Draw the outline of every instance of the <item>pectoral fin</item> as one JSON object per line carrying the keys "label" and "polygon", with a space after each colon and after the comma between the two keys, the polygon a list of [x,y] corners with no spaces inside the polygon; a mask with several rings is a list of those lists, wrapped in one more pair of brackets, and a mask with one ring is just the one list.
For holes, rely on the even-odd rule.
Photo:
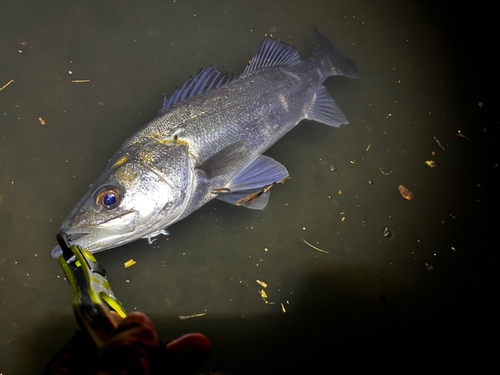
{"label": "pectoral fin", "polygon": [[263,209],[266,205],[269,199],[270,189],[278,183],[282,183],[288,179],[288,172],[284,166],[276,161],[266,156],[260,156],[239,173],[227,187],[214,190],[220,195],[216,198],[228,203],[253,209]]}
{"label": "pectoral fin", "polygon": [[233,173],[249,162],[250,154],[250,142],[247,140],[240,140],[222,149],[203,162],[197,169],[203,173],[208,180],[220,175]]}
{"label": "pectoral fin", "polygon": [[252,163],[243,169],[230,183],[226,188],[233,192],[248,190],[265,187],[272,184],[281,182],[288,177],[288,171],[283,165],[273,159],[263,155],[261,155],[255,159]]}
{"label": "pectoral fin", "polygon": [[233,193],[223,194],[219,195],[216,199],[238,206],[242,206],[247,208],[261,210],[266,206],[269,199],[270,194],[270,190],[264,191],[260,190],[253,193],[248,192],[244,193]]}

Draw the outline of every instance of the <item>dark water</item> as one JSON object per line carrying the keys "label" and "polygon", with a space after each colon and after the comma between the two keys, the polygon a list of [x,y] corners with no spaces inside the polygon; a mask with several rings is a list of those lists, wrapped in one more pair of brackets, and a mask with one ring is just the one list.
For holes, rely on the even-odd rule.
{"label": "dark water", "polygon": [[[213,341],[213,355],[200,371],[224,371],[235,374],[282,373],[307,366],[312,371],[325,365],[354,372],[366,369],[391,370],[402,357],[409,368],[435,369],[436,362],[448,369],[474,363],[477,373],[487,364],[496,341],[498,311],[493,308],[498,293],[493,288],[493,245],[488,243],[496,222],[496,199],[493,182],[498,178],[496,147],[498,121],[493,112],[492,88],[499,82],[487,9],[453,8],[453,18],[448,7],[413,1],[128,1],[35,2],[3,1],[0,17],[0,86],[15,80],[0,92],[0,373],[4,375],[39,373],[51,356],[64,345],[77,328],[71,305],[71,292],[58,262],[50,257],[56,232],[65,216],[98,175],[125,138],[159,111],[165,93],[170,93],[190,75],[211,63],[240,74],[266,32],[295,46],[304,57],[313,49],[313,23],[359,66],[360,80],[334,76],[325,84],[351,122],[337,129],[305,121],[266,153],[288,167],[292,180],[273,189],[268,207],[259,213],[214,201],[170,229],[170,237],[161,237],[153,246],[142,240],[98,255],[115,292],[128,311],[140,310],[152,317],[162,338],[172,338],[188,332],[203,332]],[[402,198],[397,189],[402,184],[415,193],[411,202]],[[266,281],[269,305],[262,300],[256,280]],[[179,316],[206,312],[206,316],[180,321]],[[123,262],[133,258],[138,264],[124,270]],[[382,236],[386,225],[393,235],[389,238]],[[435,169],[423,164],[435,160]],[[305,241],[329,254],[312,249]]]}

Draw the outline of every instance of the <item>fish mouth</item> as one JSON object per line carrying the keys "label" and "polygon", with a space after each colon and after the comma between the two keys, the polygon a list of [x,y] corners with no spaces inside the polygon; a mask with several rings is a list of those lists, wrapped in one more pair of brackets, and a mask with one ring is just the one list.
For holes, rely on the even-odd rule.
{"label": "fish mouth", "polygon": [[79,245],[92,253],[118,246],[129,241],[123,241],[132,236],[136,229],[137,213],[132,211],[95,225],[89,225],[82,227],[63,226],[58,232],[57,239],[61,247],[65,246],[69,248],[73,245]]}
{"label": "fish mouth", "polygon": [[68,248],[71,247],[71,242],[73,242],[85,236],[91,234],[88,232],[72,232],[68,233],[62,229],[60,229],[57,234],[57,240],[62,249],[63,245],[64,246]]}

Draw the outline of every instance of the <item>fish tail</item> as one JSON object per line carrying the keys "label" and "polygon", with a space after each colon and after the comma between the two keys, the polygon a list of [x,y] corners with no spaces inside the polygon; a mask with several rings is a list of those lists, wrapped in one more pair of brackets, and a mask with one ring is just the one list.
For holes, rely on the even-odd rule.
{"label": "fish tail", "polygon": [[328,70],[327,76],[337,75],[341,75],[353,78],[358,78],[358,71],[354,63],[340,52],[339,52],[334,44],[322,35],[321,35],[316,26],[314,26],[316,35],[316,44],[311,57],[316,60],[321,61]]}

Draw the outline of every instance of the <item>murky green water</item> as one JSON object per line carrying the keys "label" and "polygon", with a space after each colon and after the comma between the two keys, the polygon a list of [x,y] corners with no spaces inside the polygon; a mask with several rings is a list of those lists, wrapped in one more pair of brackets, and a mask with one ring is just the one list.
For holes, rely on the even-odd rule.
{"label": "murky green water", "polygon": [[[170,229],[170,237],[161,237],[151,246],[144,240],[99,254],[113,289],[128,311],[140,310],[152,317],[163,339],[195,331],[206,333],[213,343],[213,354],[202,370],[240,374],[285,372],[306,365],[315,370],[327,363],[338,368],[386,368],[403,355],[413,364],[425,365],[425,358],[451,354],[473,358],[490,344],[495,328],[491,290],[493,263],[487,238],[495,221],[485,218],[494,197],[492,182],[498,171],[491,147],[498,122],[488,117],[494,105],[484,78],[497,79],[483,35],[467,23],[446,19],[445,7],[424,6],[421,2],[329,1],[176,1],[162,2],[5,2],[0,17],[1,70],[0,85],[15,81],[0,91],[0,374],[6,375],[39,373],[46,362],[78,329],[71,308],[71,291],[56,260],[50,256],[61,221],[103,169],[123,140],[161,108],[164,92],[170,93],[190,75],[211,63],[240,74],[266,32],[295,46],[304,57],[313,49],[313,23],[359,66],[360,80],[332,77],[325,84],[351,123],[336,129],[306,120],[266,153],[287,167],[292,179],[274,188],[268,207],[259,213],[214,201]],[[397,189],[402,184],[415,193],[411,202],[402,198]],[[261,298],[256,280],[267,282],[268,305]],[[180,321],[178,316],[205,313],[203,317]],[[132,258],[138,263],[125,270],[123,263]],[[389,239],[382,235],[386,225],[393,234]],[[424,164],[428,159],[436,162],[435,169]],[[80,84],[71,80],[91,80]]]}

